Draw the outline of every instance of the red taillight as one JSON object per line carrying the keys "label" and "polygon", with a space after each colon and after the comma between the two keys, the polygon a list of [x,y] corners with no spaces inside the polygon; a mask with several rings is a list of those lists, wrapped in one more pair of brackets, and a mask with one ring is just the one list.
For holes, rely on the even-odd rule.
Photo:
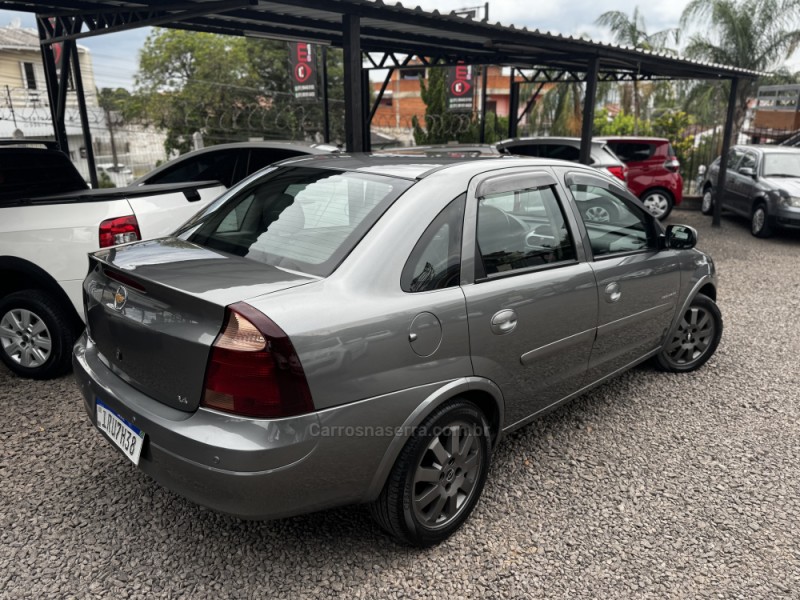
{"label": "red taillight", "polygon": [[110,247],[120,244],[137,241],[141,239],[141,235],[136,217],[132,215],[105,220],[99,224],[99,242],[100,248]]}
{"label": "red taillight", "polygon": [[666,160],[664,164],[664,168],[674,173],[678,172],[679,168],[680,168],[680,164],[677,158],[671,157]]}
{"label": "red taillight", "polygon": [[291,416],[311,412],[314,408],[306,378],[297,353],[285,332],[266,316],[247,304],[239,302],[229,307],[226,323],[212,347],[206,373],[202,406],[243,416],[262,418],[274,418]]}
{"label": "red taillight", "polygon": [[625,182],[627,181],[627,167],[619,166],[608,166],[607,169],[609,173],[621,180]]}

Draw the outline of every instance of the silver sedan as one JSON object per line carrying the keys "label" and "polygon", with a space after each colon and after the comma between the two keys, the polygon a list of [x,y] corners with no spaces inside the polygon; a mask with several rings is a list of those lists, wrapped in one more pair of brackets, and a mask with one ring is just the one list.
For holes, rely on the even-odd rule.
{"label": "silver sedan", "polygon": [[[337,156],[295,158],[245,179],[168,238],[107,249],[94,254],[84,288],[88,329],[73,351],[75,371],[90,420],[123,455],[164,486],[200,504],[244,518],[276,518],[353,503],[368,503],[377,522],[396,538],[421,547],[441,542],[461,526],[479,501],[494,449],[503,435],[648,358],[665,371],[682,372],[699,368],[714,353],[722,333],[713,261],[695,248],[696,232],[687,226],[662,227],[616,179],[587,167],[559,161],[503,157],[468,160],[417,157]],[[609,218],[591,220],[598,206]]]}

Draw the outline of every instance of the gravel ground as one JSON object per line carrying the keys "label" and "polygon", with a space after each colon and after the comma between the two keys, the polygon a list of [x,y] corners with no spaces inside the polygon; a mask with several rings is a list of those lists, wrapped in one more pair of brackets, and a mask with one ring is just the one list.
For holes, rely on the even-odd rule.
{"label": "gravel ground", "polygon": [[601,598],[800,598],[800,383],[797,366],[800,355],[800,235],[785,234],[767,241],[752,239],[744,222],[725,218],[721,230],[712,231],[700,213],[676,212],[671,218],[700,228],[700,247],[714,254],[721,279],[719,301],[727,326],[717,355],[698,373],[675,376],[640,367],[507,438],[496,453],[484,496],[466,526],[446,543],[425,552],[398,546],[379,531],[361,506],[273,522],[244,522],[201,509],[155,485],[111,448],[89,424],[71,377],[39,383],[14,378],[0,365],[0,594],[7,598],[79,597],[194,598],[408,597]]}

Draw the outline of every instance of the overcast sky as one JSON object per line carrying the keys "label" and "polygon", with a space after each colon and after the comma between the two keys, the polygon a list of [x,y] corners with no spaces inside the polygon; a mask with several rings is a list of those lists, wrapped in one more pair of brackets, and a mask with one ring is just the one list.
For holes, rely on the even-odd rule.
{"label": "overcast sky", "polygon": [[[489,8],[490,21],[520,27],[537,28],[567,35],[587,34],[597,41],[611,41],[608,32],[594,25],[594,19],[607,10],[618,10],[631,14],[633,5],[627,0],[538,0],[534,3],[520,0],[491,0]],[[138,66],[138,55],[149,29],[138,29],[126,32],[109,34],[80,40],[81,44],[89,48],[92,54],[96,80],[99,87],[132,87],[134,74]],[[669,0],[660,2],[640,3],[640,11],[644,14],[647,31],[651,32],[678,27],[681,13],[690,0]],[[408,7],[420,6],[424,9],[445,12],[466,7],[483,6],[483,2],[473,2],[469,0],[414,0],[403,4]],[[0,10],[0,26],[6,26],[16,19],[20,20],[23,26],[36,27],[32,14]],[[787,65],[793,70],[800,70],[800,53],[796,53]]]}

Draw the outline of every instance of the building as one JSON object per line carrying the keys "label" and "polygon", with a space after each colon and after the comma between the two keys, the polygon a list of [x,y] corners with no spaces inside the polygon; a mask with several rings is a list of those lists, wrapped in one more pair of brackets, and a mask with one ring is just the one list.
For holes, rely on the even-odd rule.
{"label": "building", "polygon": [[[0,139],[23,138],[55,139],[38,33],[35,29],[21,27],[17,22],[0,29]],[[166,159],[163,144],[165,137],[162,133],[139,126],[129,126],[110,133],[109,126],[116,127],[114,115],[107,115],[99,105],[91,54],[85,46],[77,45],[93,147],[97,164],[112,163],[112,133],[118,162],[131,167],[137,175],[152,169],[158,161]],[[70,76],[68,88],[65,118],[70,158],[84,178],[89,179],[88,164],[74,84]]]}
{"label": "building", "polygon": [[[372,121],[372,127],[377,130],[395,136],[408,144],[413,144],[412,120],[415,115],[423,123],[426,107],[421,97],[420,80],[427,76],[427,69],[422,66],[412,66],[402,69],[395,69]],[[499,117],[509,116],[510,98],[510,68],[506,67],[489,66],[487,84],[487,112],[493,112]],[[476,114],[480,108],[481,84],[481,74],[474,76],[474,91],[473,109]],[[373,81],[372,86],[376,97],[383,85],[383,81]],[[523,98],[521,108],[525,105]]]}

